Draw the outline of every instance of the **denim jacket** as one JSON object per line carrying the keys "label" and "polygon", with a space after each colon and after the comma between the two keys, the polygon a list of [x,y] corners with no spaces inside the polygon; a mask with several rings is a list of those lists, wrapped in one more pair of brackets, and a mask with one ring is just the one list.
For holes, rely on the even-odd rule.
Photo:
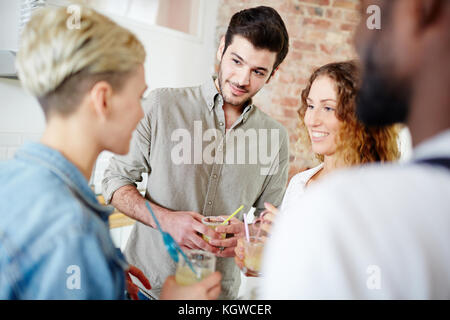
{"label": "denim jacket", "polygon": [[100,205],[81,172],[59,152],[38,143],[27,143],[17,151],[14,159],[0,163],[0,299],[123,299],[125,290],[124,271],[128,265],[120,251],[115,247],[109,234],[108,217],[113,209]]}

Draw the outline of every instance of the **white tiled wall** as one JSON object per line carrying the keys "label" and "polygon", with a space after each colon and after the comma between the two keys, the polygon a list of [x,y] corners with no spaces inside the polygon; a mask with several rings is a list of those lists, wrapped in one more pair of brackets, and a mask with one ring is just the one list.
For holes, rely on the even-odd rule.
{"label": "white tiled wall", "polygon": [[0,161],[12,158],[16,150],[26,141],[38,141],[44,130],[45,120],[43,113],[37,101],[23,90],[18,80],[0,78]]}
{"label": "white tiled wall", "polygon": [[28,141],[39,141],[40,137],[41,137],[41,133],[18,132],[2,133],[0,131],[0,161],[5,160],[12,158],[16,150],[24,143]]}

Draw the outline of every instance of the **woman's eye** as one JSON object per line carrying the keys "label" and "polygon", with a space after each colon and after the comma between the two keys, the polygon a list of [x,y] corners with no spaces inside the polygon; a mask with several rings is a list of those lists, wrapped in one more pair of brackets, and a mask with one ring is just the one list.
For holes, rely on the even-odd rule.
{"label": "woman's eye", "polygon": [[334,111],[335,109],[331,107],[326,107],[328,106],[324,107],[327,112]]}
{"label": "woman's eye", "polygon": [[263,72],[256,70],[255,69],[254,73],[259,76],[265,76],[265,74]]}
{"label": "woman's eye", "polygon": [[308,105],[307,107],[308,109],[312,109],[315,107],[312,105]]}
{"label": "woman's eye", "polygon": [[240,64],[240,61],[235,59],[232,59],[235,64]]}

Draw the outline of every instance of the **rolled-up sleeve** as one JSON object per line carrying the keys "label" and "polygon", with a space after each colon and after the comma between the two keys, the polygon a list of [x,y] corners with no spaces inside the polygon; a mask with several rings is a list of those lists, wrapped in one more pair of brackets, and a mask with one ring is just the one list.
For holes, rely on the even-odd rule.
{"label": "rolled-up sleeve", "polygon": [[277,156],[273,162],[265,181],[262,192],[253,206],[256,208],[255,215],[258,216],[264,209],[264,202],[270,203],[277,207],[281,204],[286,188],[288,179],[289,163],[289,159],[288,134],[284,128],[281,132],[283,133],[281,138],[282,142]]}
{"label": "rolled-up sleeve", "polygon": [[138,124],[136,129],[133,133],[128,154],[122,156],[116,155],[111,158],[108,166],[104,173],[104,177],[102,181],[102,191],[106,204],[109,204],[115,191],[126,185],[132,185],[137,186],[136,182],[142,182],[142,173],[151,173],[150,158],[151,141],[152,123],[152,110],[154,109],[157,97],[155,93],[150,93],[148,100],[146,100],[144,107],[145,116]]}

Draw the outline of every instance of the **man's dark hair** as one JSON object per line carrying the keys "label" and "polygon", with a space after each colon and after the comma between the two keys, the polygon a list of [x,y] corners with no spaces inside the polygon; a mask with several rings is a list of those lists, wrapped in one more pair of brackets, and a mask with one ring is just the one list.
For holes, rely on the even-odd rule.
{"label": "man's dark hair", "polygon": [[266,49],[272,52],[276,52],[277,56],[273,67],[273,71],[280,65],[287,55],[289,47],[289,38],[287,30],[282,19],[276,10],[270,7],[264,6],[257,7],[243,10],[234,14],[231,19],[225,37],[225,42],[223,54],[232,42],[235,35],[242,36],[252,43],[255,48],[260,49]]}

